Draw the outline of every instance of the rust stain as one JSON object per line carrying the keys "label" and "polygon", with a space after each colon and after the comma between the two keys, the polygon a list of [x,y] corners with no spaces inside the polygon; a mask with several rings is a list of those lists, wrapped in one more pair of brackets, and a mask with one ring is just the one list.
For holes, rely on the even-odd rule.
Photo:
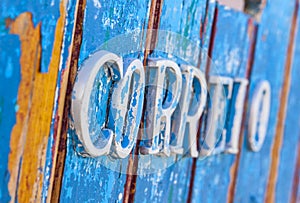
{"label": "rust stain", "polygon": [[[195,181],[195,177],[197,165],[197,158],[193,158],[192,162],[191,171],[190,186],[189,184],[188,194],[187,203],[191,203],[192,202],[193,190]],[[199,130],[197,131],[200,131],[200,127]]]}
{"label": "rust stain", "polygon": [[162,9],[163,0],[152,0],[151,3],[149,18],[148,23],[146,39],[145,44],[144,63],[145,65],[149,54],[151,54],[155,48],[157,42],[157,38],[160,21],[160,20]]}
{"label": "rust stain", "polygon": [[[214,45],[215,37],[217,30],[218,11],[218,7],[214,6],[214,14],[212,22],[212,30],[210,34],[209,44],[208,51],[208,58],[211,58]],[[193,190],[195,182],[195,178],[197,170],[197,158],[193,158],[191,168],[190,183],[189,187],[188,192],[187,202],[190,203],[192,202],[193,194]],[[199,34],[201,42],[201,44],[203,44],[205,35],[207,31],[208,17],[209,6],[210,6],[208,1],[207,0],[206,5],[205,14],[203,23],[200,26],[200,30]],[[208,106],[207,105],[203,115],[200,117],[198,130],[197,135],[197,140],[199,140],[202,134],[201,130],[203,125],[204,127],[206,129],[206,114]],[[209,79],[210,65],[210,60],[208,60],[205,65],[205,77],[207,81]],[[200,51],[197,64],[197,66],[199,69],[202,61],[201,58],[201,51]],[[197,145],[197,149],[200,150],[200,146]]]}
{"label": "rust stain", "polygon": [[296,166],[294,176],[293,187],[291,195],[291,203],[296,203],[300,201],[300,199],[297,199],[297,193],[299,188],[297,187],[300,187],[299,183],[300,167],[300,139],[298,142],[298,153]]}
{"label": "rust stain", "polygon": [[[152,0],[150,8],[148,24],[147,29],[146,38],[143,65],[144,63],[144,68],[146,67],[148,56],[152,53],[156,46],[157,40],[158,31],[159,27],[163,4],[163,0]],[[141,134],[139,132],[136,144],[136,146],[133,152],[131,152],[128,162],[127,170],[126,183],[125,181],[124,192],[123,203],[132,202],[134,201],[136,189],[136,185],[138,165],[138,161],[139,147],[141,138]],[[143,127],[143,122],[141,122],[141,126]],[[142,112],[144,113],[144,109]],[[144,115],[141,116],[144,117]]]}
{"label": "rust stain", "polygon": [[269,175],[268,182],[266,190],[265,198],[265,202],[275,202],[275,192],[278,173],[278,168],[280,159],[280,155],[283,139],[285,123],[289,92],[290,91],[291,75],[292,66],[295,42],[295,37],[297,29],[297,24],[298,4],[298,0],[296,2],[293,14],[291,25],[290,37],[288,46],[287,57],[285,66],[285,70],[283,84],[281,93],[280,108],[277,117],[277,122],[274,141],[272,146],[271,153],[271,162]]}
{"label": "rust stain", "polygon": [[66,153],[66,145],[68,125],[68,115],[70,110],[72,91],[77,71],[78,61],[82,39],[82,34],[84,14],[86,4],[86,0],[78,0],[77,3],[75,13],[75,18],[76,22],[74,24],[75,28],[73,33],[71,46],[70,49],[70,56],[68,60],[67,66],[62,76],[61,88],[59,96],[58,106],[57,121],[58,125],[57,129],[55,129],[57,137],[56,140],[56,154],[54,157],[54,162],[52,170],[53,171],[49,188],[50,192],[46,202],[59,202],[62,180],[63,176],[64,164]]}
{"label": "rust stain", "polygon": [[35,29],[32,22],[32,14],[28,12],[20,14],[18,18],[13,21],[8,19],[11,34],[19,34],[21,42],[21,57],[20,61],[21,67],[21,80],[18,92],[18,105],[21,107],[17,113],[17,120],[11,135],[11,152],[9,156],[9,170],[11,175],[9,182],[9,190],[11,197],[11,202],[28,202],[41,199],[43,178],[43,171],[45,163],[47,145],[50,128],[58,70],[60,59],[60,54],[63,36],[65,15],[66,15],[65,6],[66,1],[62,1],[60,7],[60,15],[56,25],[55,36],[51,59],[48,73],[40,73],[39,70],[41,55],[41,40],[40,31],[41,23]]}

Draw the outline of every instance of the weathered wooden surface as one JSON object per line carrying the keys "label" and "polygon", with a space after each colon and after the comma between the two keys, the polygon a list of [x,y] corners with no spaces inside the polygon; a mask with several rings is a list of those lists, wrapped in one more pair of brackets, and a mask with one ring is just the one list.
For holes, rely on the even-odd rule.
{"label": "weathered wooden surface", "polygon": [[[152,174],[142,174],[138,176],[135,185],[136,191],[135,189],[134,199],[132,198],[135,202],[146,202],[150,201],[159,202],[181,202],[187,199],[189,186],[187,187],[190,177],[191,158],[187,159],[182,159],[182,156],[177,156],[177,161],[168,168],[160,170]],[[200,47],[200,29],[203,24],[206,5],[206,2],[201,0],[181,1],[182,0],[172,1],[165,0],[161,6],[162,11],[161,12],[159,29],[168,31],[178,33],[192,41]],[[177,48],[179,51],[186,52],[187,48],[183,46]],[[193,55],[186,55],[186,61],[194,58],[194,52]],[[173,39],[170,39],[169,43],[162,45],[166,48],[171,45]],[[197,66],[198,62],[198,57],[196,62],[194,60],[194,66]],[[175,6],[169,7],[168,5],[172,4]]]}
{"label": "weathered wooden surface", "polygon": [[[124,187],[126,179],[126,174],[113,171],[105,166],[101,165],[101,161],[93,158],[84,158],[78,154],[74,149],[74,145],[73,141],[76,137],[75,131],[69,128],[67,138],[67,144],[65,164],[63,174],[59,174],[63,177],[60,200],[69,202],[76,201],[102,201],[107,202],[122,201],[123,197]],[[129,2],[125,3],[120,1],[111,2],[103,1],[87,1],[84,13],[84,17],[82,27],[82,39],[81,46],[76,48],[80,51],[78,61],[78,67],[92,53],[100,49],[100,46],[106,41],[121,34],[127,33],[135,29],[144,29],[148,16],[148,3],[140,1],[136,2]],[[110,79],[103,73],[103,85],[109,88],[110,83],[106,81]],[[99,104],[99,108],[105,108],[105,104]],[[123,170],[127,168],[127,165],[123,165]]]}
{"label": "weathered wooden surface", "polygon": [[[285,121],[285,116],[286,102],[283,102],[286,98],[284,91],[289,91],[284,86],[288,84],[289,76],[284,74],[291,68],[286,67],[289,53],[288,49],[291,32],[293,15],[295,7],[295,1],[283,4],[279,2],[273,1],[270,5],[266,7],[262,15],[262,18],[258,28],[256,47],[251,77],[249,97],[251,102],[254,87],[256,82],[263,79],[267,79],[270,83],[272,88],[271,97],[272,98],[269,125],[264,145],[259,153],[254,153],[248,150],[247,141],[245,138],[242,146],[235,186],[234,201],[239,202],[250,201],[261,202],[265,200],[274,201],[271,192],[267,195],[268,180],[275,177],[269,177],[270,170],[278,165],[271,165],[271,159],[278,159],[278,154],[272,154],[272,145],[276,147],[276,142],[282,142],[276,137],[281,137],[283,126],[278,126],[280,122]],[[255,187],[247,187],[250,185],[255,185]],[[244,138],[247,134],[247,129],[244,136]],[[277,51],[269,51],[275,49]],[[279,29],[274,30],[275,27]]]}
{"label": "weathered wooden surface", "polygon": [[[291,202],[293,198],[296,201],[296,194],[294,194],[294,190],[293,185],[297,186],[300,176],[299,171],[297,173],[297,167],[300,168],[297,165],[297,160],[299,156],[299,150],[300,128],[299,130],[300,122],[300,118],[298,113],[294,113],[300,111],[298,102],[299,100],[299,88],[300,86],[298,78],[300,74],[300,32],[299,28],[300,22],[300,12],[298,8],[296,24],[292,25],[295,29],[295,33],[293,45],[294,52],[290,54],[291,59],[291,63],[290,82],[290,88],[288,97],[286,115],[284,131],[282,141],[281,149],[279,157],[279,164],[277,173],[277,177],[275,195],[275,200],[278,202]],[[297,202],[300,202],[299,196]]]}
{"label": "weathered wooden surface", "polygon": [[[236,78],[234,77],[248,78],[251,67],[249,67],[250,51],[255,33],[255,24],[245,14],[231,11],[221,6],[217,6],[215,11],[214,28],[210,39],[213,44],[210,48],[212,53],[211,54],[212,64],[206,69],[208,75],[215,75],[216,73],[221,75]],[[201,201],[206,202],[226,202],[230,195],[229,185],[232,178],[231,169],[237,155],[229,154],[218,154],[211,157],[207,157],[206,159],[197,161],[195,169],[194,182],[194,186],[192,189],[192,201],[195,202]],[[229,107],[227,116],[229,117],[235,111]],[[232,25],[233,20],[236,22]]]}
{"label": "weathered wooden surface", "polygon": [[[277,0],[269,1],[262,12],[261,21],[257,22],[251,17],[239,11],[235,11],[208,0],[173,1],[169,0],[135,1],[104,1],[67,0],[46,2],[14,2],[5,0],[0,3],[0,134],[0,202],[15,201],[23,202],[34,201],[56,201],[69,202],[80,201],[103,202],[237,202],[298,202],[300,196],[299,175],[300,168],[299,149],[300,120],[299,113],[299,86],[298,82],[300,53],[300,41],[298,0],[284,2]],[[222,76],[249,78],[249,90],[243,116],[243,122],[238,155],[220,154],[202,160],[177,156],[178,162],[166,169],[153,174],[142,174],[137,176],[113,171],[102,165],[100,159],[81,157],[76,151],[76,134],[69,120],[70,99],[77,70],[86,58],[108,40],[136,29],[144,30],[145,48],[150,49],[158,47],[151,39],[156,33],[149,32],[146,28],[166,30],[177,33],[193,41],[204,50],[198,56],[186,55],[186,59],[190,60],[208,76],[214,74],[214,66]],[[262,79],[267,79],[271,84],[272,101],[268,133],[263,147],[259,153],[252,153],[247,146],[247,125],[249,108],[255,85]],[[123,161],[122,171],[135,172],[139,160],[133,153]],[[138,57],[142,60],[155,56],[168,57],[160,52],[147,50]],[[103,73],[102,84],[109,88],[109,78]],[[178,44],[180,51],[188,53],[185,47]],[[105,109],[106,98],[98,106]],[[171,47],[171,40],[162,47]],[[212,58],[212,63],[207,59],[207,55]]]}
{"label": "weathered wooden surface", "polygon": [[[42,186],[44,178],[47,179],[44,175],[45,156],[50,129],[51,119],[55,93],[56,81],[60,59],[60,52],[64,28],[64,20],[66,13],[66,2],[53,1],[50,5],[40,2],[31,3],[23,1],[17,3],[9,1],[2,1],[0,11],[2,26],[1,34],[19,38],[19,45],[12,43],[12,49],[5,54],[10,55],[14,49],[18,48],[19,56],[14,58],[14,62],[9,65],[13,65],[11,72],[19,72],[21,76],[15,77],[15,81],[19,84],[18,89],[10,93],[16,95],[15,100],[16,119],[14,123],[7,124],[5,128],[7,133],[11,133],[8,145],[10,149],[9,157],[0,160],[4,165],[8,163],[8,165],[5,169],[6,177],[4,180],[8,180],[8,184],[4,182],[3,187],[3,201],[31,201],[40,199],[42,195]],[[6,98],[6,94],[10,94],[8,89],[1,95]],[[20,65],[15,65],[18,60]],[[3,136],[9,138],[9,134]],[[5,152],[4,157],[9,155]],[[3,108],[10,108],[10,106],[6,106]],[[13,129],[10,124],[14,124]],[[1,84],[2,88],[5,83]],[[3,49],[1,46],[1,53]]]}

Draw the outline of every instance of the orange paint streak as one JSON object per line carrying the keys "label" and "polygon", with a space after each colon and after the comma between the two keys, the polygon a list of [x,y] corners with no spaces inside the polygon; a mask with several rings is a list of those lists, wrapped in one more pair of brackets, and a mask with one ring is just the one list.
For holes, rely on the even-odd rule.
{"label": "orange paint streak", "polygon": [[[12,22],[10,26],[12,34],[19,34],[21,42],[21,57],[20,61],[21,67],[21,82],[19,87],[18,102],[20,109],[17,114],[17,122],[13,129],[11,136],[11,152],[9,158],[9,170],[11,174],[9,184],[9,191],[13,202],[17,199],[19,202],[40,201],[42,192],[43,174],[43,170],[45,165],[46,153],[51,122],[59,64],[60,60],[61,47],[64,33],[64,25],[66,13],[66,2],[62,1],[60,7],[61,15],[57,21],[51,59],[48,73],[40,73],[39,70],[41,54],[40,37],[40,24],[34,29],[31,14],[27,12],[20,15],[16,20]],[[20,161],[22,156],[22,163]]]}
{"label": "orange paint streak", "polygon": [[21,173],[18,191],[18,202],[26,202],[34,200],[41,200],[43,177],[43,170],[45,165],[46,151],[47,147],[54,102],[57,78],[59,66],[61,49],[64,31],[64,25],[66,13],[65,7],[66,7],[65,3],[63,0],[60,5],[60,11],[61,15],[57,21],[53,46],[52,55],[49,67],[49,72],[46,74],[36,72],[36,77],[33,92],[32,105],[28,127],[27,137],[24,150],[22,167],[20,173]]}

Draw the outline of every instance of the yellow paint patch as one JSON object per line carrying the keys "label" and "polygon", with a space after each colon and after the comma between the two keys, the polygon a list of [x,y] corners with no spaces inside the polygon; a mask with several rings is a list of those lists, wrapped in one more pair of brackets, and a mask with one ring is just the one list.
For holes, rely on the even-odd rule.
{"label": "yellow paint patch", "polygon": [[14,202],[15,201],[15,197],[18,173],[19,166],[25,143],[28,127],[29,114],[32,103],[32,94],[35,77],[35,73],[38,68],[39,63],[35,63],[40,60],[41,47],[40,44],[40,24],[35,29],[32,22],[32,17],[30,13],[26,12],[27,13],[23,13],[14,21],[9,20],[11,33],[19,35],[21,43],[21,50],[27,50],[21,52],[20,65],[21,63],[21,79],[19,87],[18,94],[17,102],[19,106],[19,109],[16,115],[16,123],[13,128],[11,135],[10,147],[11,151],[9,157],[8,168],[10,172],[9,188],[9,192],[11,196],[11,201]]}

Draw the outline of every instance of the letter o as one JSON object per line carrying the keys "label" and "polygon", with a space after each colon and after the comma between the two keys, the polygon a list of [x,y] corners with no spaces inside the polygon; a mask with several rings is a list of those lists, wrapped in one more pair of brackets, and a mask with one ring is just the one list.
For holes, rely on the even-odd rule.
{"label": "letter o", "polygon": [[271,92],[270,84],[266,81],[262,81],[256,86],[251,105],[249,120],[248,131],[248,142],[249,146],[252,151],[256,152],[260,150],[264,142],[267,131],[269,116],[270,112]]}

